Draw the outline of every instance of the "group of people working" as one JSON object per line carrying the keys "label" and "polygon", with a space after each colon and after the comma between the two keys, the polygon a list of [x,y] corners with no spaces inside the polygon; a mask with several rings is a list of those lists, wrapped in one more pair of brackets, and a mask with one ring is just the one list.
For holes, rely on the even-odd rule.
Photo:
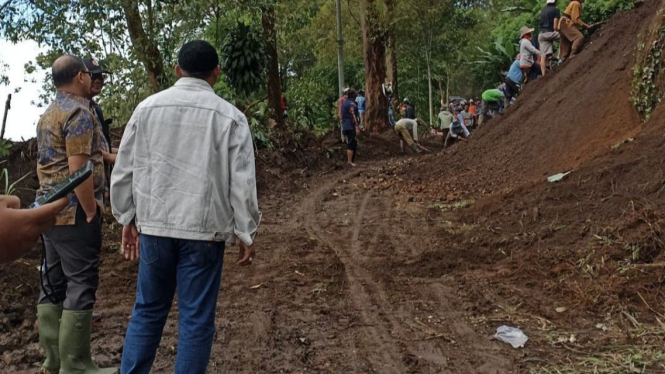
{"label": "group of people working", "polygon": [[519,53],[513,62],[501,85],[496,89],[487,90],[483,94],[483,107],[487,108],[481,115],[479,123],[483,124],[490,111],[499,112],[513,103],[522,87],[530,81],[540,75],[544,76],[547,70],[551,70],[554,53],[554,43],[560,41],[557,63],[562,64],[571,59],[581,51],[583,45],[584,37],[580,29],[589,29],[594,27],[582,21],[581,17],[583,0],[571,0],[562,15],[557,6],[557,0],[546,0],[546,5],[541,11],[539,23],[539,33],[537,38],[533,38],[534,29],[526,26],[522,27],[520,31]]}

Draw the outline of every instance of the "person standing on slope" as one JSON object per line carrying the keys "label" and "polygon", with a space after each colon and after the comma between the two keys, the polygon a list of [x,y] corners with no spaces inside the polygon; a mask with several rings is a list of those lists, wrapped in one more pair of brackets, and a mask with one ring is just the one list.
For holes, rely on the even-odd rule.
{"label": "person standing on slope", "polygon": [[366,116],[365,112],[366,110],[366,102],[365,93],[362,89],[358,91],[358,95],[356,99],[356,100],[358,111],[360,118],[360,128],[363,132],[365,130],[365,126]]}
{"label": "person standing on slope", "polygon": [[539,32],[538,39],[540,46],[540,50],[542,53],[541,68],[542,76],[545,76],[547,67],[551,60],[553,53],[553,42],[560,40],[559,26],[559,22],[561,19],[561,14],[556,5],[557,0],[547,0],[546,6],[542,9],[540,17]]}
{"label": "person standing on slope", "polygon": [[347,98],[341,108],[341,115],[343,135],[347,138],[347,162],[350,166],[355,167],[355,160],[357,149],[357,137],[360,133],[360,126],[357,119],[357,102],[356,104],[357,92],[353,89],[349,89],[346,94]]}
{"label": "person standing on slope", "polygon": [[572,0],[564,12],[563,17],[559,23],[561,42],[559,56],[562,63],[577,54],[581,51],[584,39],[583,35],[578,28],[579,27],[586,29],[591,27],[580,19],[584,0]]}

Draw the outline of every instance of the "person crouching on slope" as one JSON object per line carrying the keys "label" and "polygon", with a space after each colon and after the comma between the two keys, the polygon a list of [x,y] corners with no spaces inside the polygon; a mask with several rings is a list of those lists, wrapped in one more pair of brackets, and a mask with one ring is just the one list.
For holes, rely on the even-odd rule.
{"label": "person crouching on slope", "polygon": [[486,117],[492,118],[493,116],[488,112],[492,111],[501,113],[503,109],[502,106],[502,102],[505,97],[505,87],[502,87],[495,89],[486,90],[482,95],[482,107],[479,120],[479,126],[484,125]]}
{"label": "person crouching on slope", "polygon": [[521,28],[520,33],[521,40],[520,41],[520,52],[521,58],[520,63],[520,67],[524,75],[524,84],[528,83],[528,73],[535,63],[541,64],[540,56],[541,52],[533,46],[531,40],[534,29],[525,26]]}
{"label": "person crouching on slope", "polygon": [[505,102],[504,106],[506,108],[512,104],[512,100],[516,97],[520,90],[524,74],[520,66],[521,56],[522,55],[518,54],[515,60],[512,64],[507,75],[504,81],[506,89],[505,90]]}
{"label": "person crouching on slope", "polygon": [[[418,125],[416,120],[411,119],[407,118],[403,118],[398,121],[394,127],[394,129],[397,133],[400,139],[400,147],[403,153],[403,142],[406,142],[411,150],[415,154],[419,154],[420,151],[416,143],[418,140],[417,129]],[[413,139],[410,133],[411,131],[413,134]]]}

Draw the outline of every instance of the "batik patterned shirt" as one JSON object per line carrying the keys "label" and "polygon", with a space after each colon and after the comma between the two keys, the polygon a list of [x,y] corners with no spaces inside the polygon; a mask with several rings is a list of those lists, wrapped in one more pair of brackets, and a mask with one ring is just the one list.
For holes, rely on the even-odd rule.
{"label": "batik patterned shirt", "polygon": [[[55,100],[41,117],[37,126],[38,156],[37,172],[40,183],[40,188],[37,192],[37,198],[49,192],[52,187],[70,175],[68,160],[70,156],[88,155],[94,166],[93,172],[94,196],[99,207],[103,210],[103,194],[106,183],[102,151],[108,151],[109,147],[103,135],[102,127],[97,118],[91,111],[90,101],[86,99],[67,92],[58,91]],[[70,196],[71,201],[67,208],[62,211],[57,218],[57,225],[74,225],[78,200],[73,192]]]}

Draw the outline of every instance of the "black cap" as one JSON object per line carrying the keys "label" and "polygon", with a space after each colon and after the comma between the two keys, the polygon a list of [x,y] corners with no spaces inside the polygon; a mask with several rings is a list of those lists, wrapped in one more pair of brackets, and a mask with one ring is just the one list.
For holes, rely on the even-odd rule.
{"label": "black cap", "polygon": [[103,70],[97,60],[92,58],[85,58],[84,61],[85,64],[87,69],[94,74],[99,74],[101,73],[106,74],[110,74],[110,72]]}

